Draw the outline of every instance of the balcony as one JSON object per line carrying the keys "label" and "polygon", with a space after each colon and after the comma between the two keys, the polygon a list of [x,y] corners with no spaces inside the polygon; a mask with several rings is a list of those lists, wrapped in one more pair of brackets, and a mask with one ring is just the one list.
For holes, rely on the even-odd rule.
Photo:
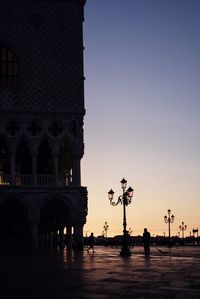
{"label": "balcony", "polygon": [[54,175],[45,175],[41,174],[36,176],[23,174],[21,175],[16,175],[12,180],[11,175],[6,175],[8,174],[3,175],[1,173],[0,178],[0,189],[1,187],[12,186],[70,186],[72,183],[72,176],[70,175],[59,175],[57,179],[56,179]]}

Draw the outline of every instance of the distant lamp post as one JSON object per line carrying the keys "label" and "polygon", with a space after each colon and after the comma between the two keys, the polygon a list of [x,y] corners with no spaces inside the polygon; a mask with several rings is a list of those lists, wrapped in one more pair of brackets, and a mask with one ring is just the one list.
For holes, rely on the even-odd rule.
{"label": "distant lamp post", "polygon": [[194,227],[192,231],[193,233],[193,237],[195,237],[195,233],[197,238],[198,238],[198,228],[194,229]]}
{"label": "distant lamp post", "polygon": [[169,239],[169,247],[171,244],[171,230],[170,226],[172,222],[173,223],[175,218],[174,215],[171,215],[171,211],[169,208],[167,212],[168,214],[169,215],[165,215],[164,218],[165,223],[168,223]]}
{"label": "distant lamp post", "polygon": [[126,190],[127,185],[127,181],[123,178],[121,181],[121,185],[123,192],[123,194],[119,196],[117,202],[115,202],[113,201],[114,195],[114,191],[111,189],[108,193],[108,199],[110,200],[110,204],[114,206],[118,205],[119,203],[123,205],[123,235],[122,248],[120,254],[122,256],[130,256],[131,254],[129,247],[128,240],[128,232],[126,229],[127,224],[126,221],[126,206],[128,206],[131,202],[133,196],[133,192],[134,190],[130,187]]}
{"label": "distant lamp post", "polygon": [[179,227],[179,228],[182,233],[182,240],[184,243],[184,231],[186,231],[187,227],[188,226],[184,224],[184,222],[182,222],[182,223]]}
{"label": "distant lamp post", "polygon": [[109,226],[106,221],[104,226],[103,226],[105,234],[104,233],[105,238],[107,238],[107,234],[109,227]]}

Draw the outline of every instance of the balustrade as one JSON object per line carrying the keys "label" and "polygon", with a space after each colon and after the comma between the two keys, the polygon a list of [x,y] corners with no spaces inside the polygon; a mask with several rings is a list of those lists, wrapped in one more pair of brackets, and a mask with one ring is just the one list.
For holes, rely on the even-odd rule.
{"label": "balustrade", "polygon": [[[56,186],[54,185],[63,186],[69,186],[72,182],[72,176],[70,175],[59,175],[59,178],[57,184],[55,184],[55,179],[54,175],[47,175],[39,174],[41,175],[36,175],[36,185],[39,186]],[[34,183],[34,179],[33,175],[26,175],[28,174],[18,175],[18,173],[15,177],[15,184],[13,185],[20,186],[31,186],[35,185]],[[0,187],[3,186],[7,186],[12,185],[11,175],[7,174],[0,174]]]}

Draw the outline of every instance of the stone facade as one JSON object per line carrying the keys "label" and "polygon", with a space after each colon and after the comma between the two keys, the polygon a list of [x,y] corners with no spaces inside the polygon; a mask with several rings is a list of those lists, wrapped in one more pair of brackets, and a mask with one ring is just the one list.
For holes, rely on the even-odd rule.
{"label": "stone facade", "polygon": [[0,237],[4,243],[14,242],[19,245],[36,247],[41,246],[64,246],[64,243],[75,248],[82,248],[83,227],[86,221],[87,211],[87,189],[81,186],[81,171],[80,162],[84,152],[83,130],[84,106],[83,46],[82,24],[85,0],[39,0],[35,1],[19,0],[0,0]]}

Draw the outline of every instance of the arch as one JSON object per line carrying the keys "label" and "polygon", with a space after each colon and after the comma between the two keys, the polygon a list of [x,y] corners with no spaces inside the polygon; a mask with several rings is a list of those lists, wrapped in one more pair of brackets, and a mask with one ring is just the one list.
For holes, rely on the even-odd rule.
{"label": "arch", "polygon": [[3,89],[7,88],[10,89],[16,89],[18,86],[18,79],[19,67],[17,59],[15,53],[9,48],[5,46],[0,46],[0,88]]}
{"label": "arch", "polygon": [[44,223],[49,225],[55,228],[55,225],[58,230],[60,225],[65,225],[65,227],[69,220],[72,221],[71,216],[71,212],[69,208],[64,202],[64,201],[56,197],[53,197],[47,201],[43,206],[40,212],[40,223]]}
{"label": "arch", "polygon": [[46,195],[39,203],[38,207],[37,205],[37,210],[39,214],[38,216],[37,214],[38,219],[40,219],[42,209],[51,201],[55,199],[56,201],[60,202],[64,203],[63,204],[66,208],[67,209],[70,216],[70,218],[71,222],[74,218],[74,214],[75,216],[73,205],[70,198],[62,195],[62,194],[55,192],[56,193]]}
{"label": "arch", "polygon": [[25,205],[18,198],[14,196],[10,196],[10,197],[3,201],[0,205],[0,248],[24,248],[30,246],[30,229],[28,219],[28,211]]}
{"label": "arch", "polygon": [[53,163],[52,150],[50,145],[47,139],[46,138],[42,140],[38,149],[37,166],[37,170],[38,174],[46,174],[51,175],[53,172]]}
{"label": "arch", "polygon": [[59,245],[60,240],[59,239],[59,233],[60,235],[61,233],[63,238],[64,228],[68,225],[72,225],[72,217],[73,217],[71,208],[69,206],[64,200],[54,194],[50,196],[44,201],[42,206],[40,210],[39,233],[39,240],[40,246],[44,245],[44,238],[48,239],[47,244],[51,246],[51,245],[55,247]]}
{"label": "arch", "polygon": [[22,183],[24,174],[25,175],[29,175],[30,176],[32,172],[32,163],[31,156],[30,147],[26,139],[24,138],[22,138],[18,144],[17,146],[16,155],[16,173],[17,183],[20,184],[20,181],[17,180],[22,180],[21,183]]}
{"label": "arch", "polygon": [[73,156],[71,147],[69,142],[67,138],[66,138],[61,141],[59,149],[58,162],[58,172],[61,180],[63,179],[65,180],[65,184],[69,185],[72,179],[72,174],[73,160]]}

